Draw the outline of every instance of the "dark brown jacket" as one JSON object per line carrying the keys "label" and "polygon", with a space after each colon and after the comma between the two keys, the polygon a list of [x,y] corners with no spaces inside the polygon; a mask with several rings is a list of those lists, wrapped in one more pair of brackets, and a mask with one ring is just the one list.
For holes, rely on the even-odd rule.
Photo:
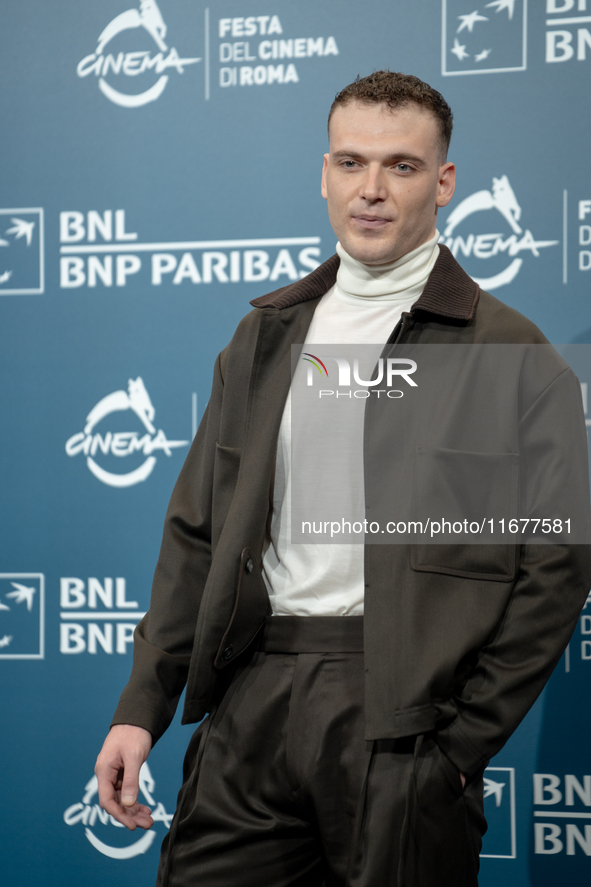
{"label": "dark brown jacket", "polygon": [[[260,569],[270,504],[278,430],[290,383],[291,344],[303,343],[318,300],[335,282],[339,259],[334,256],[302,280],[253,301],[254,309],[243,319],[230,343],[217,359],[210,401],[172,495],[148,613],[136,629],[133,671],[112,723],[131,723],[148,729],[156,741],[169,725],[185,683],[187,691],[182,723],[198,722],[208,711],[222,672],[253,640],[270,608]],[[585,545],[479,546],[450,547],[421,545],[366,545],[365,566],[366,738],[400,737],[437,729],[438,742],[460,770],[470,775],[497,753],[537,698],[571,636],[591,582],[591,554]],[[443,245],[424,292],[393,333],[398,343],[546,343],[546,339],[529,320],[478,288]],[[580,429],[572,447],[587,447],[580,395],[574,373],[557,365],[520,410],[530,418],[538,395],[551,389],[556,407],[580,412]],[[516,423],[510,409],[498,421]]]}

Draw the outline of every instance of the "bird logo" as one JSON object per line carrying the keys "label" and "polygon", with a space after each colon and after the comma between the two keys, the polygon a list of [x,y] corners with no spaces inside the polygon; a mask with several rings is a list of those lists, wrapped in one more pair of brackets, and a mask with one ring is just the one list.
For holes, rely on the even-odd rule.
{"label": "bird logo", "polygon": [[0,573],[0,659],[44,659],[44,575],[40,573]]}
{"label": "bird logo", "polygon": [[[517,13],[519,0],[491,0],[483,3],[480,9],[466,10],[466,0],[443,0],[443,74],[489,73],[502,70],[525,70],[526,3],[522,0],[522,16]],[[456,56],[452,62],[449,56]]]}
{"label": "bird logo", "polygon": [[6,598],[13,599],[16,604],[25,603],[28,611],[31,612],[33,607],[33,602],[34,596],[37,590],[35,587],[29,587],[13,581],[12,584],[14,591],[6,593]]}
{"label": "bird logo", "polygon": [[19,218],[12,218],[13,227],[6,230],[6,234],[14,234],[16,240],[25,237],[26,239],[27,246],[31,245],[35,223],[33,220],[28,222]]}
{"label": "bird logo", "polygon": [[494,0],[485,5],[488,7],[496,7],[496,12],[498,13],[505,9],[507,9],[509,21],[513,18],[516,0]]}
{"label": "bird logo", "polygon": [[466,28],[472,34],[475,24],[479,21],[488,21],[488,18],[479,14],[477,10],[467,15],[462,15],[458,16],[461,22],[460,26],[457,29],[457,33],[459,33]]}
{"label": "bird logo", "polygon": [[41,573],[0,573],[0,659],[45,659],[45,576]]}
{"label": "bird logo", "polygon": [[[24,238],[27,247],[31,246],[36,223],[34,220],[30,221],[17,217],[11,217],[12,226],[5,230],[5,235],[13,235],[13,240],[16,241]],[[0,286],[10,280],[13,275],[13,269],[6,269],[0,273]],[[0,247],[10,247],[11,241],[0,237]]]}
{"label": "bird logo", "polygon": [[495,803],[497,807],[501,806],[503,791],[504,786],[505,788],[505,783],[501,783],[485,777],[484,780],[484,798],[494,795],[495,799]]}

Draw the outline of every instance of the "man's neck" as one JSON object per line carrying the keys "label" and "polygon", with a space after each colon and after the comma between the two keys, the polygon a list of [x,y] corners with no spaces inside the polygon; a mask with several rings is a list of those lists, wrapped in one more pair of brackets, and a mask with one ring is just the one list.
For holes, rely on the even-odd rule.
{"label": "man's neck", "polygon": [[436,231],[434,236],[428,241],[395,261],[380,265],[368,265],[355,259],[347,253],[340,243],[337,243],[337,252],[341,260],[337,276],[337,284],[344,293],[365,298],[389,296],[397,298],[406,298],[407,291],[425,284],[439,253],[439,232]]}

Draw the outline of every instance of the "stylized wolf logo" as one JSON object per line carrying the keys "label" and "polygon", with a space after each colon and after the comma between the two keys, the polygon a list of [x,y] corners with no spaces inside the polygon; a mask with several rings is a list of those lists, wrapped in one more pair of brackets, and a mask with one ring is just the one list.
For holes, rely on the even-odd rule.
{"label": "stylized wolf logo", "polygon": [[128,379],[128,391],[118,390],[101,399],[89,413],[87,417],[84,432],[87,435],[91,433],[96,424],[109,414],[113,412],[132,409],[151,435],[157,431],[152,423],[155,415],[155,410],[141,377],[134,379]]}
{"label": "stylized wolf logo", "polygon": [[506,220],[515,234],[522,234],[522,229],[518,223],[522,211],[507,176],[503,175],[499,178],[493,177],[492,191],[484,190],[478,191],[462,201],[450,214],[447,220],[444,236],[450,236],[455,228],[466,218],[473,213],[482,210],[497,209]]}
{"label": "stylized wolf logo", "polygon": [[164,40],[167,29],[155,0],[141,0],[139,9],[130,9],[118,15],[107,25],[98,38],[97,55],[101,55],[104,48],[114,36],[125,30],[143,27],[151,35],[162,52],[167,51],[167,46]]}

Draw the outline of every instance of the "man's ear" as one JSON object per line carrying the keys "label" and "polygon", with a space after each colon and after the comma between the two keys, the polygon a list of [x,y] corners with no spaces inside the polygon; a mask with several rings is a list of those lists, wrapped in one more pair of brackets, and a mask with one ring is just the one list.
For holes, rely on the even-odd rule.
{"label": "man's ear", "polygon": [[456,178],[456,166],[451,162],[445,162],[439,169],[439,175],[437,191],[436,206],[441,207],[446,206],[452,198],[455,190]]}
{"label": "man's ear", "polygon": [[321,195],[327,200],[327,193],[326,176],[329,157],[329,154],[325,154],[324,157],[321,182]]}

